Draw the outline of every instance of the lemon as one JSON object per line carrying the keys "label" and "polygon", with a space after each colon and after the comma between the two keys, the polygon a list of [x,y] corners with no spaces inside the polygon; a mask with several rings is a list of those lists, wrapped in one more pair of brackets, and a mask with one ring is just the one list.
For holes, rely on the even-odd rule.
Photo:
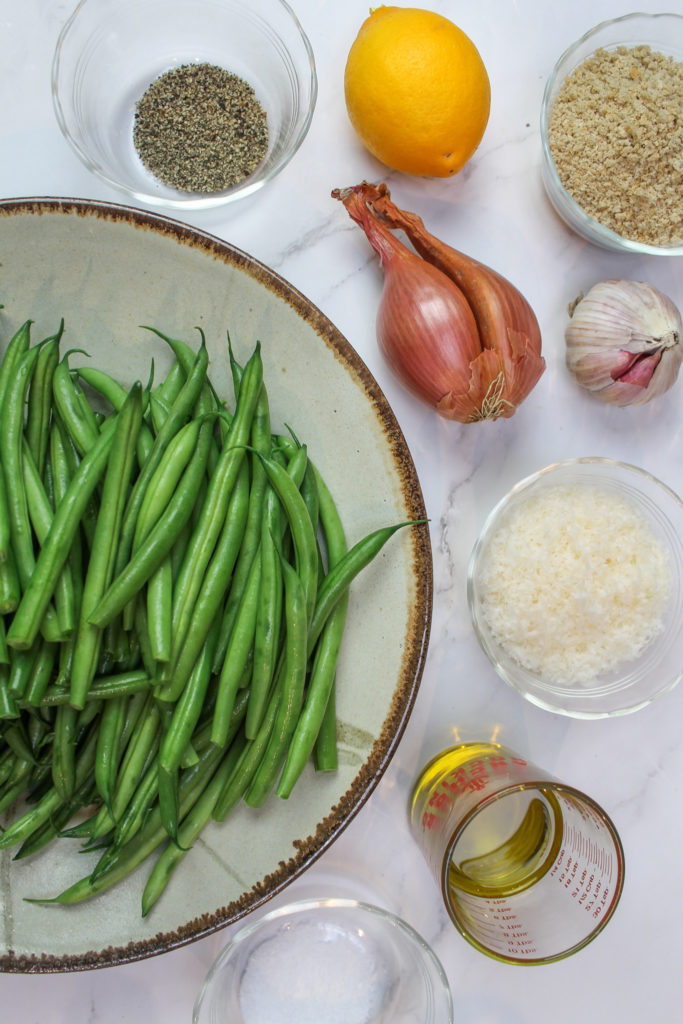
{"label": "lemon", "polygon": [[483,60],[471,39],[450,20],[438,14],[422,9],[381,6],[373,10],[362,25],[348,55],[344,77],[345,101],[351,123],[366,148],[379,160],[390,168],[412,175],[447,177],[456,174],[471,157],[482,139],[490,114],[490,82]]}

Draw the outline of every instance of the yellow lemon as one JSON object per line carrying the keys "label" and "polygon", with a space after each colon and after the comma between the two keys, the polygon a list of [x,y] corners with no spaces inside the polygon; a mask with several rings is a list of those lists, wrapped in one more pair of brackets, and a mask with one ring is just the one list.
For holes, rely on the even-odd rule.
{"label": "yellow lemon", "polygon": [[362,142],[371,153],[390,168],[414,175],[447,177],[456,174],[470,158],[482,139],[490,113],[490,83],[482,58],[471,39],[450,20],[438,14],[422,9],[381,6],[373,10],[363,24],[349,52],[344,75],[345,99],[350,121]]}

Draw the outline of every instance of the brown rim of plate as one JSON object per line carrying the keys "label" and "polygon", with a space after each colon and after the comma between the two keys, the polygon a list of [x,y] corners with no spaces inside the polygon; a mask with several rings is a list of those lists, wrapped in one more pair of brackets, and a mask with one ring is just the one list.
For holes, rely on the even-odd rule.
{"label": "brown rim of plate", "polygon": [[[401,672],[380,735],[349,789],[321,822],[313,835],[295,841],[296,854],[230,904],[181,925],[175,931],[157,934],[151,939],[72,956],[16,955],[11,951],[0,957],[0,971],[7,973],[52,973],[80,971],[126,964],[181,947],[233,923],[268,901],[295,879],[333,843],[371,795],[391,761],[412,712],[424,668],[431,625],[433,586],[432,554],[428,527],[411,531],[413,568],[417,597],[408,626]],[[389,404],[374,377],[348,341],[316,306],[281,276],[241,250],[215,236],[166,217],[123,205],[72,198],[37,197],[0,200],[0,218],[21,214],[60,213],[118,221],[174,239],[177,243],[200,248],[215,259],[240,268],[293,308],[334,352],[361,386],[376,412],[398,473],[409,519],[427,519],[420,483],[404,435]]]}

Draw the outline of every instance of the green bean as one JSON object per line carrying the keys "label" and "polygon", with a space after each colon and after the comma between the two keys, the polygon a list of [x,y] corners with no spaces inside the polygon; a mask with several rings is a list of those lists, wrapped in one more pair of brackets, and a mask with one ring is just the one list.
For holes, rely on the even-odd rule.
{"label": "green bean", "polygon": [[[38,469],[27,441],[25,441],[23,447],[23,462],[24,478],[29,514],[38,542],[43,545],[48,534],[54,518],[53,508],[46,492]],[[58,578],[54,594],[55,610],[60,631],[65,635],[70,633],[75,627],[76,614],[73,578],[68,559]]]}
{"label": "green bean", "polygon": [[242,738],[231,743],[226,754],[205,789],[183,819],[178,829],[177,842],[167,844],[159,856],[150,874],[143,890],[142,899],[142,916],[146,917],[166,887],[175,868],[190,848],[200,833],[211,819],[215,805],[242,751],[246,741]]}
{"label": "green bean", "polygon": [[9,665],[10,661],[10,656],[9,649],[6,642],[6,626],[4,617],[0,616],[0,664],[5,665]]}
{"label": "green bean", "polygon": [[202,345],[194,361],[193,368],[176,399],[162,427],[154,440],[153,446],[134,483],[125,511],[122,525],[115,570],[117,574],[121,572],[128,561],[132,547],[135,529],[140,508],[151,479],[170,441],[191,416],[206,376],[208,365],[208,353],[202,339]]}
{"label": "green bean", "polygon": [[14,652],[9,669],[9,673],[8,688],[11,695],[18,699],[23,696],[30,680],[32,673],[37,651],[37,644],[34,644],[32,647],[26,650]]}
{"label": "green bean", "polygon": [[134,533],[132,549],[135,552],[163,513],[196,449],[200,430],[203,421],[198,417],[188,423],[171,439],[162,456],[141,502]]}
{"label": "green bean", "polygon": [[[264,504],[268,487],[268,481],[265,470],[255,452],[269,453],[270,447],[270,418],[268,400],[264,385],[262,387],[255,408],[251,431],[251,445],[254,449],[251,459],[251,471],[252,477],[247,518],[244,528],[238,557],[225,606],[219,641],[215,656],[214,671],[219,672],[224,662],[228,642],[249,576],[252,562],[260,543],[261,525]],[[231,355],[231,361],[234,366],[234,360]]]}
{"label": "green bean", "polygon": [[217,464],[208,484],[206,497],[202,505],[198,523],[190,538],[174,591],[173,621],[173,635],[177,644],[182,644],[187,636],[193,608],[226,516],[232,492],[239,474],[244,455],[244,446],[249,437],[253,417],[262,384],[262,364],[258,345],[247,365],[227,444],[223,447]]}
{"label": "green bean", "polygon": [[261,554],[259,550],[252,562],[249,576],[228,645],[224,662],[220,674],[211,734],[212,742],[220,746],[225,744],[229,723],[237,693],[253,645],[258,605],[257,600],[261,574]]}
{"label": "green bean", "polygon": [[168,406],[172,405],[187,377],[187,373],[184,367],[176,357],[173,361],[165,378],[152,394]]}
{"label": "green bean", "polygon": [[303,586],[306,603],[306,619],[310,622],[315,604],[318,582],[318,552],[316,535],[304,500],[292,477],[274,460],[259,454],[270,481],[283,506],[294,544],[296,568]]}
{"label": "green bean", "polygon": [[95,675],[103,632],[87,619],[90,612],[96,605],[111,581],[133,465],[135,447],[141,424],[141,385],[136,383],[117,418],[117,428],[113,439],[105,474],[93,545],[83,587],[80,616],[74,650],[71,677],[71,704],[79,709],[84,706],[88,690]]}
{"label": "green bean", "polygon": [[268,696],[274,676],[279,646],[282,614],[282,575],[277,550],[264,516],[261,535],[261,567],[258,600],[254,629],[254,652],[249,704],[245,724],[245,734],[250,740],[256,737],[266,707]]}
{"label": "green bean", "polygon": [[49,439],[49,425],[52,409],[52,383],[54,370],[59,360],[59,336],[46,342],[41,347],[29,388],[28,399],[28,408],[25,429],[26,441],[40,476],[44,471]]}
{"label": "green bean", "polygon": [[332,567],[321,583],[317,597],[314,615],[309,628],[308,649],[310,654],[331,611],[359,572],[369,564],[393,535],[403,527],[417,525],[424,521],[403,522],[375,530],[358,541],[344,556],[339,562]]}
{"label": "green bean", "polygon": [[162,700],[177,700],[192,670],[211,625],[219,611],[236,561],[248,514],[249,496],[249,477],[247,465],[244,461],[239,470],[237,479],[229,503],[224,523],[196,599],[185,638],[181,645],[175,637],[168,666],[161,677],[163,684],[158,692]]}
{"label": "green bean", "polygon": [[156,803],[158,784],[158,766],[156,756],[145,771],[130,801],[116,823],[111,842],[96,865],[89,879],[93,884],[98,876],[106,873],[120,858],[122,849],[143,829]]}
{"label": "green bean", "polygon": [[23,762],[17,768],[13,776],[0,796],[0,814],[4,813],[9,808],[22,796],[30,782],[33,766],[31,762]]}
{"label": "green bean", "polygon": [[[77,373],[86,383],[104,397],[116,412],[120,412],[128,396],[128,392],[125,387],[104,371],[93,367],[83,366],[78,368]],[[141,466],[148,456],[154,441],[154,437],[147,424],[143,422],[137,441],[137,452],[138,462]],[[143,413],[145,403],[143,398]]]}
{"label": "green bean", "polygon": [[39,648],[33,664],[31,676],[24,694],[24,700],[27,705],[37,707],[41,704],[52,678],[54,666],[57,658],[58,645],[43,640],[39,642]]}
{"label": "green bean", "polygon": [[80,455],[84,456],[96,442],[100,431],[96,418],[69,366],[69,351],[63,357],[54,369],[53,378],[53,399],[55,407],[68,433]]}
{"label": "green bean", "polygon": [[[321,650],[314,678],[310,680],[302,721],[297,727],[301,731],[290,747],[290,780],[282,785],[284,793],[301,765],[302,756],[309,748],[311,737],[315,735],[313,758],[316,771],[336,771],[338,767],[337,721],[336,710],[336,663],[333,668],[327,647],[334,646],[344,628],[349,597],[348,592],[340,598],[323,629],[324,637],[320,642]],[[325,481],[313,465],[318,501],[319,514],[327,552],[328,568],[335,566],[347,553],[347,544],[343,526],[336,504]]]}
{"label": "green bean", "polygon": [[162,821],[169,836],[176,842],[179,810],[178,801],[178,770],[201,714],[205,696],[211,677],[211,665],[217,634],[217,619],[204,642],[202,649],[174,711],[168,728],[161,743],[159,758],[159,802]]}
{"label": "green bean", "polygon": [[36,561],[35,568],[15,613],[7,637],[8,644],[18,649],[30,647],[35,639],[47,609],[60,573],[64,565],[83,513],[93,491],[105,469],[116,426],[115,419],[105,424],[97,441],[84,457],[68,488],[67,494],[56,510],[52,526]]}
{"label": "green bean", "polygon": [[159,726],[160,718],[156,702],[150,693],[146,698],[147,702],[129,742],[121,763],[111,803],[111,816],[114,822],[119,820],[130,801],[136,788],[158,751],[160,739]]}
{"label": "green bean", "polygon": [[[157,807],[152,810],[141,829],[119,850],[105,871],[81,879],[52,899],[39,899],[32,902],[72,904],[88,899],[109,888],[126,876],[152,853],[167,836]],[[208,783],[223,755],[222,751],[210,746],[194,766],[185,772],[180,781],[179,803],[181,819],[186,815]],[[0,847],[5,837],[1,836]]]}
{"label": "green bean", "polygon": [[274,682],[267,706],[255,739],[246,742],[235,764],[213,809],[212,816],[216,821],[224,821],[246,792],[260,764],[271,734],[278,709],[282,686],[282,673],[279,673]]}
{"label": "green bean", "polygon": [[158,663],[170,663],[172,652],[172,629],[171,625],[172,607],[173,573],[171,557],[168,553],[165,558],[149,579],[147,585],[147,613],[149,645],[153,659]]}
{"label": "green bean", "polygon": [[24,420],[24,411],[29,385],[40,351],[37,346],[28,350],[18,363],[15,374],[9,383],[0,416],[0,457],[4,474],[6,493],[9,500],[10,535],[22,591],[27,588],[35,566],[32,531],[29,517],[22,461]]}
{"label": "green bean", "polygon": [[119,697],[106,701],[102,713],[98,733],[94,772],[97,791],[105,806],[111,809],[111,804],[115,783],[116,770],[118,766],[118,752],[121,732],[123,727],[127,698]]}
{"label": "green bean", "polygon": [[[9,341],[0,366],[0,417],[5,406],[7,392],[10,386],[14,382],[19,364],[29,349],[32,320],[27,320],[22,324]],[[4,474],[0,472],[0,562],[6,558],[10,542],[10,518],[5,478]]]}
{"label": "green bean", "polygon": [[0,614],[7,614],[15,611],[21,598],[21,586],[13,552],[11,546],[7,551],[5,560],[0,561]]}
{"label": "green bean", "polygon": [[14,856],[14,860],[19,860],[36,854],[55,838],[61,835],[63,829],[79,809],[91,802],[92,784],[90,780],[86,780],[80,788],[70,797],[65,800],[40,827],[33,832],[22,844]]}
{"label": "green bean", "polygon": [[[63,800],[58,791],[52,786],[37,803],[12,822],[0,837],[0,850],[10,848],[23,842],[49,820],[62,804]],[[96,728],[91,728],[76,758],[75,780],[76,786],[80,786],[93,769],[97,732]]]}
{"label": "green bean", "polygon": [[0,665],[0,721],[4,721],[20,717],[20,712],[15,697],[10,693],[8,683],[9,671],[7,665]]}
{"label": "green bean", "polygon": [[17,758],[23,761],[29,761],[35,765],[36,761],[35,755],[25,730],[24,724],[20,722],[16,722],[5,728],[3,735],[5,741]]}
{"label": "green bean", "polygon": [[211,425],[205,421],[201,428],[195,455],[189,464],[165,512],[147,536],[144,542],[122,571],[118,574],[90,614],[89,621],[97,626],[105,626],[119,614],[155,571],[172,548],[190,518],[195,504],[199,483],[205,472],[211,438]]}
{"label": "green bean", "polygon": [[24,322],[10,339],[0,364],[0,410],[4,404],[8,387],[13,378],[18,364],[30,345],[31,329],[33,321],[29,319]]}
{"label": "green bean", "polygon": [[78,712],[67,703],[58,707],[55,718],[51,773],[54,787],[61,799],[66,800],[72,796],[76,783],[76,771],[75,762],[78,725]]}
{"label": "green bean", "polygon": [[[150,677],[144,669],[134,669],[102,677],[96,677],[93,681],[87,695],[88,702],[110,700],[120,696],[129,695],[151,689]],[[70,697],[69,690],[62,687],[53,686],[47,689],[40,702],[41,707],[53,707],[69,702]]]}
{"label": "green bean", "polygon": [[283,762],[302,707],[306,675],[307,655],[307,639],[306,596],[303,583],[295,569],[281,558],[285,592],[285,620],[286,624],[282,691],[272,732],[262,760],[245,796],[246,803],[254,807],[262,806],[270,792]]}

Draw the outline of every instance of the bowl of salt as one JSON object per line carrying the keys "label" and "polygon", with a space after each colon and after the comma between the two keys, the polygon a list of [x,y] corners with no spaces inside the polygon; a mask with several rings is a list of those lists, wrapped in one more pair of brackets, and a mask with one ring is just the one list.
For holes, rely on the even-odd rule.
{"label": "bowl of salt", "polygon": [[193,1024],[339,1024],[415,1024],[453,1024],[452,996],[442,965],[424,939],[404,921],[383,909],[357,900],[332,898],[302,900],[274,910],[238,932],[225,946],[212,965],[194,1004]]}

